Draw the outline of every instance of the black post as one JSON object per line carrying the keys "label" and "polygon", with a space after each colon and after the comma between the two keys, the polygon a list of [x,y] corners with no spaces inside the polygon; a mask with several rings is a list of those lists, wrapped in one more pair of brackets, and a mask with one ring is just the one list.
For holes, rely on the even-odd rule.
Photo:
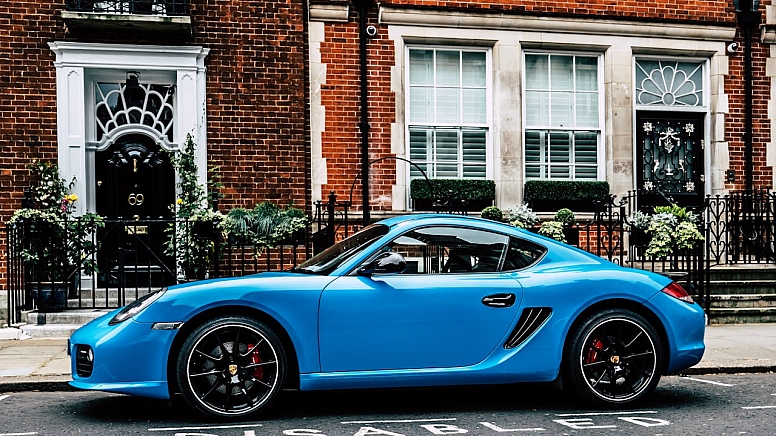
{"label": "black post", "polygon": [[361,90],[360,101],[360,106],[361,151],[362,195],[362,202],[363,226],[369,225],[370,220],[369,183],[369,157],[368,150],[369,140],[368,103],[367,50],[367,44],[368,40],[367,29],[367,10],[372,0],[356,0],[359,5],[359,30],[360,52],[360,86]]}
{"label": "black post", "polygon": [[758,9],[759,5],[759,1],[748,0],[734,1],[734,5],[739,23],[742,28],[744,39],[744,113],[744,131],[743,138],[744,142],[745,176],[745,189],[747,193],[751,195],[753,191],[753,106],[753,95],[752,50],[752,38],[753,28],[759,25],[761,17]]}

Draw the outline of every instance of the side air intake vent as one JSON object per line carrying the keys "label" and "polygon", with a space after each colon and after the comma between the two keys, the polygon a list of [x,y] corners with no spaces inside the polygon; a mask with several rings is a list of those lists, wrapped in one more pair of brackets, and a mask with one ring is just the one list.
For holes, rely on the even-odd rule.
{"label": "side air intake vent", "polygon": [[542,325],[548,318],[552,312],[551,308],[542,307],[540,308],[528,308],[524,309],[516,326],[512,333],[506,342],[504,348],[509,349],[517,347],[522,343]]}

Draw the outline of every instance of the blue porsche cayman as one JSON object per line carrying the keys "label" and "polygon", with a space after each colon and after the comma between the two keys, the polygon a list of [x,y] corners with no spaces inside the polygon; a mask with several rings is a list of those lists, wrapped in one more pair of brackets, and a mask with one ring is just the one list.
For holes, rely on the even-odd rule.
{"label": "blue porsche cayman", "polygon": [[82,327],[70,337],[73,387],[166,399],[179,393],[197,411],[218,418],[243,418],[264,411],[284,388],[315,390],[561,381],[564,388],[584,400],[606,405],[629,405],[652,392],[662,376],[698,364],[704,352],[705,313],[679,285],[663,275],[621,267],[586,252],[507,225],[476,218],[442,215],[414,215],[388,219],[371,225],[290,271],[176,285],[146,296]]}

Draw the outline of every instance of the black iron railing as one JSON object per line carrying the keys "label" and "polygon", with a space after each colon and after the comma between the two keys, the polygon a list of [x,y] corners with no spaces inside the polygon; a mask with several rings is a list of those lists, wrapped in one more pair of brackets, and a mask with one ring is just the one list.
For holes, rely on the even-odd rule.
{"label": "black iron railing", "polygon": [[66,10],[73,12],[81,12],[111,14],[135,14],[156,15],[179,16],[185,16],[189,14],[189,0],[108,0],[104,1],[84,0],[66,0]]}
{"label": "black iron railing", "polygon": [[[82,235],[78,241],[68,240],[68,233],[56,240],[40,233],[47,228],[58,229],[80,225],[77,220],[59,223],[16,222],[6,226],[7,246],[7,279],[9,324],[18,322],[22,311],[44,307],[55,310],[86,307],[101,308],[119,307],[153,290],[178,282],[218,277],[238,276],[267,271],[287,269],[358,230],[350,218],[350,201],[339,202],[332,191],[326,202],[316,201],[309,226],[269,246],[256,246],[218,229],[210,222],[175,221],[171,219],[104,220],[104,226]],[[723,196],[707,197],[703,207],[695,211],[699,217],[698,225],[705,239],[691,250],[679,250],[661,258],[652,258],[645,253],[650,236],[629,225],[628,218],[645,206],[639,204],[640,192],[630,192],[621,199],[612,198],[596,205],[592,219],[579,221],[565,229],[569,243],[618,264],[662,273],[674,277],[708,309],[710,298],[709,268],[715,265],[762,263],[776,263],[774,240],[776,236],[776,193],[762,191],[754,193],[733,193]],[[61,254],[61,265],[51,267],[36,261],[52,254]],[[69,247],[69,253],[51,249]]]}

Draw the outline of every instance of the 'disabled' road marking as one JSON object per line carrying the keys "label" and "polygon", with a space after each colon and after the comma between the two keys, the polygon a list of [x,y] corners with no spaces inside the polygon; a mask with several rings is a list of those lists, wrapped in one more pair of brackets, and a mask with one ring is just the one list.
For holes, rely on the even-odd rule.
{"label": "'disabled' road marking", "polygon": [[9,395],[0,395],[0,401],[1,401],[11,396]]}
{"label": "'disabled' road marking", "polygon": [[700,379],[689,377],[680,377],[683,379],[706,383],[720,386],[729,387],[735,386],[734,384],[730,384],[712,381],[708,380]]}

